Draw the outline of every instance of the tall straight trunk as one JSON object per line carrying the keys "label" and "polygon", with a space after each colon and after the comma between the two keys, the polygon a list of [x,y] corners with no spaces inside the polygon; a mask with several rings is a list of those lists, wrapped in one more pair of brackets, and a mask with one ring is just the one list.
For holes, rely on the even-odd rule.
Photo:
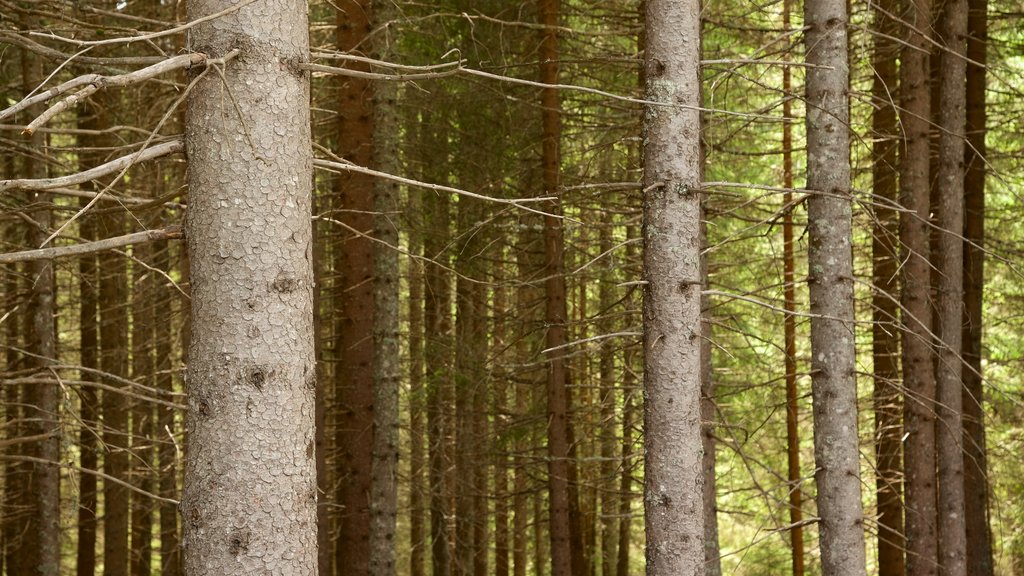
{"label": "tall straight trunk", "polygon": [[947,576],[966,576],[966,551],[963,432],[962,412],[963,368],[961,356],[963,316],[963,243],[961,237],[964,221],[964,164],[966,108],[966,66],[967,0],[947,0],[941,29],[946,52],[941,62],[940,77],[939,127],[941,132],[939,147],[939,166],[936,183],[939,196],[937,215],[939,233],[936,265],[939,275],[937,298],[937,311],[939,315],[938,335],[941,341],[937,373],[937,425],[938,491],[940,572]]}
{"label": "tall straight trunk", "polygon": [[994,572],[991,529],[989,523],[987,460],[981,361],[983,316],[984,261],[985,169],[987,121],[986,101],[987,25],[988,0],[968,0],[968,17],[966,107],[966,135],[964,191],[965,201],[964,250],[964,315],[962,355],[965,363],[963,382],[965,517],[967,539],[967,573],[977,576],[992,576]]}
{"label": "tall straight trunk", "polygon": [[424,265],[420,258],[423,252],[423,240],[422,195],[414,191],[408,195],[405,213],[408,232],[409,271],[408,290],[408,333],[409,381],[408,406],[410,422],[409,427],[409,476],[410,576],[426,576],[426,552],[429,546],[423,520],[427,511],[425,500],[429,492],[429,486],[425,480],[426,464],[424,439],[427,435],[424,415],[426,403],[423,378],[424,362]]}
{"label": "tall straight trunk", "polygon": [[905,0],[903,18],[906,26],[899,70],[900,123],[903,133],[899,158],[899,193],[902,210],[899,215],[899,233],[901,248],[900,307],[902,311],[902,358],[904,397],[904,481],[905,497],[906,571],[909,576],[929,576],[937,574],[935,419],[935,379],[932,361],[932,325],[929,227],[930,203],[929,120],[931,116],[931,97],[928,81],[930,74],[930,29],[932,0]]}
{"label": "tall straight trunk", "polygon": [[[493,445],[494,545],[495,559],[493,576],[510,576],[509,512],[510,508],[509,473],[508,469],[509,457],[506,451],[506,439],[509,435],[505,415],[509,413],[508,403],[508,375],[499,369],[494,371],[494,388],[492,396],[491,413],[493,417],[492,431]],[[508,316],[508,290],[499,284],[495,286],[492,300],[491,317],[495,319],[492,327],[493,348],[498,356],[506,348],[506,323],[500,321]],[[499,264],[495,265],[495,279],[500,282],[504,277],[504,269],[500,263],[505,260],[503,251],[498,257]]]}
{"label": "tall straight trunk", "polygon": [[806,60],[809,65],[806,82],[807,188],[812,191],[808,203],[809,251],[808,257],[811,315],[812,390],[818,514],[822,568],[824,574],[863,575],[866,570],[860,480],[855,363],[852,239],[852,204],[850,175],[849,116],[849,65],[847,35],[848,18],[846,0],[807,0],[804,5]]}
{"label": "tall straight trunk", "polygon": [[896,63],[899,47],[895,39],[900,32],[894,16],[898,7],[894,0],[886,0],[877,6],[874,13],[875,29],[880,33],[875,36],[872,63],[874,69],[872,127],[874,142],[872,150],[874,209],[874,222],[872,234],[873,289],[872,296],[872,343],[874,390],[876,478],[878,521],[877,541],[879,576],[903,576],[905,571],[903,556],[904,545],[903,530],[901,451],[902,437],[902,407],[900,401],[899,374],[898,308],[896,298],[898,287],[898,217],[895,208],[897,200],[897,164],[898,138],[895,103],[892,99],[892,91],[898,80]]}
{"label": "tall straight trunk", "polygon": [[[175,410],[165,406],[157,406],[156,425],[157,450],[156,455],[159,495],[171,500],[178,500],[178,457],[175,436]],[[160,576],[180,576],[180,560],[178,514],[177,506],[172,502],[161,502],[159,506]],[[172,373],[174,365],[174,344],[171,338],[171,330],[158,329],[155,347],[156,387],[166,393],[174,393],[174,379]],[[165,240],[155,245],[155,267],[168,275],[172,272],[171,244]],[[157,298],[159,309],[166,311],[175,309],[174,302],[176,291],[169,287],[164,287],[159,290]]]}
{"label": "tall straight trunk", "polygon": [[[341,240],[335,247],[335,275],[339,283],[335,288],[335,358],[338,363],[335,386],[338,410],[335,443],[338,455],[335,503],[341,512],[334,560],[337,573],[368,575],[370,559],[370,513],[374,436],[374,373],[376,360],[374,342],[374,270],[376,246],[369,236],[373,234],[375,180],[366,174],[348,173],[339,175],[335,183]],[[360,166],[371,166],[374,161],[374,87],[364,78],[341,76],[338,81],[338,126],[336,154]],[[336,6],[336,48],[341,52],[366,51],[367,34],[371,31],[371,0],[344,0]],[[368,73],[369,65],[354,62],[347,66]]]}
{"label": "tall straight trunk", "polygon": [[[792,575],[803,576],[805,571],[802,500],[800,451],[799,416],[797,377],[795,261],[792,189],[794,185],[793,171],[792,112],[792,103],[788,96],[791,91],[791,68],[786,65],[783,69],[783,134],[782,138],[783,160],[783,256],[784,308],[786,312],[784,319],[784,337],[787,439],[787,477],[789,484],[790,542],[792,553]],[[783,27],[788,33],[791,23],[792,0],[785,0],[783,8]],[[788,53],[783,57],[788,61]]]}
{"label": "tall straight trunk", "polygon": [[[542,88],[541,96],[542,116],[542,166],[544,195],[556,198],[545,207],[548,214],[544,218],[545,296],[546,346],[548,350],[548,378],[547,383],[549,529],[552,576],[575,575],[573,563],[569,492],[570,444],[568,436],[569,401],[568,378],[564,345],[567,339],[566,287],[563,266],[564,246],[559,185],[561,156],[560,97],[556,88]],[[541,45],[541,82],[550,85],[559,83],[558,44],[559,0],[540,0],[540,13],[544,29]]]}
{"label": "tall straight trunk", "polygon": [[[28,452],[38,460],[32,463],[25,494],[30,503],[30,510],[22,541],[22,551],[33,575],[56,576],[60,573],[60,451],[59,398],[58,383],[54,382],[31,386],[27,395],[25,418],[29,421],[28,436],[47,436],[36,442]],[[44,373],[49,365],[56,362],[55,300],[56,296],[54,264],[52,260],[35,260],[29,266],[29,277],[31,281],[31,351],[35,354],[33,365]],[[41,192],[33,195],[32,202],[42,207],[30,215],[37,224],[30,236],[32,247],[40,247],[49,235],[52,218],[50,194]],[[22,74],[25,94],[34,90],[42,76],[40,59],[27,50],[22,50]],[[37,158],[26,156],[25,171],[30,178],[46,177],[45,165]],[[40,133],[33,133],[30,144],[32,150],[41,157],[45,155],[45,136]],[[29,110],[29,115],[41,113],[41,105]]]}
{"label": "tall straight trunk", "polygon": [[[111,253],[99,257],[100,274],[99,295],[101,304],[100,343],[100,364],[103,372],[114,377],[128,377],[128,338],[129,324],[127,312],[128,286],[126,259],[119,254]],[[125,486],[106,479],[103,484],[103,576],[123,576],[129,573],[129,506],[131,494]],[[108,378],[102,396],[102,441],[104,445],[103,472],[109,477],[125,482],[129,481],[128,434],[128,413],[127,398],[122,392],[124,385],[121,381]],[[101,238],[122,235],[125,228],[124,215],[115,211],[100,217],[99,229]]]}
{"label": "tall straight trunk", "polygon": [[[448,450],[449,415],[447,409],[450,385],[449,379],[451,342],[451,285],[447,269],[449,258],[446,251],[449,240],[450,212],[449,197],[443,193],[423,195],[424,243],[424,256],[434,262],[425,265],[424,333],[424,356],[426,363],[426,388],[431,559],[433,576],[448,576],[451,572],[451,555],[448,528],[448,495],[450,491],[447,470],[450,464]],[[445,150],[439,141],[443,126],[433,124],[441,119],[427,114],[420,128],[428,132],[424,136],[424,152]]]}
{"label": "tall straight trunk", "polygon": [[[600,548],[601,552],[600,563],[602,576],[613,575],[617,557],[618,533],[616,520],[619,510],[618,478],[616,472],[622,464],[617,458],[617,436],[615,429],[617,399],[615,365],[615,347],[605,344],[600,351],[599,367],[600,405],[600,455],[601,459],[600,474]],[[599,323],[600,334],[612,334],[615,330],[615,323],[610,312],[615,303],[613,289],[617,261],[606,256],[599,288],[599,308],[604,316]],[[599,234],[599,254],[608,254],[613,248],[612,239],[614,224],[614,212],[605,209]]]}
{"label": "tall straight trunk", "polygon": [[630,554],[632,532],[632,487],[634,470],[631,461],[636,458],[634,454],[634,442],[632,432],[637,420],[635,414],[637,410],[633,390],[637,384],[633,367],[633,351],[628,348],[624,351],[623,360],[624,369],[623,384],[624,391],[623,405],[621,459],[622,465],[619,488],[619,528],[617,558],[614,574],[618,576],[629,576]]}
{"label": "tall straight trunk", "polygon": [[[190,29],[190,47],[219,58],[238,48],[239,56],[195,85],[189,95],[185,134],[189,165],[189,213],[186,225],[191,271],[192,339],[189,353],[186,469],[181,508],[184,521],[184,572],[194,576],[235,573],[316,574],[317,551],[314,407],[316,379],[312,300],[311,154],[308,74],[297,67],[309,59],[307,5],[300,0],[245,6]],[[188,9],[191,22],[231,7],[225,0],[193,0]]]}
{"label": "tall straight trunk", "polygon": [[[99,278],[98,260],[96,254],[86,254],[79,259],[78,281],[79,289],[79,335],[80,363],[84,369],[79,376],[85,382],[97,381],[96,373],[88,370],[99,370],[99,302],[98,298]],[[93,576],[96,572],[97,498],[97,476],[84,473],[80,475],[78,489],[76,569],[79,576]],[[79,466],[84,470],[99,471],[97,434],[98,426],[99,393],[93,385],[83,385],[79,395],[81,428],[78,435],[79,453]],[[88,214],[80,220],[79,234],[85,242],[97,239],[97,219]],[[95,130],[101,128],[102,116],[92,111],[83,111],[79,117],[78,127],[85,130]],[[80,171],[101,163],[96,154],[82,150],[78,156]],[[91,136],[78,136],[78,146],[84,149],[96,146],[98,138]],[[89,203],[89,199],[80,199],[80,206],[84,208]],[[94,188],[91,182],[86,188]]]}
{"label": "tall straight trunk", "polygon": [[[396,182],[379,178],[374,184],[374,238],[386,246],[374,250],[373,273],[373,337],[374,355],[373,378],[373,433],[369,530],[370,546],[369,573],[374,576],[390,576],[396,573],[397,471],[399,452],[398,432],[400,371],[399,360],[399,266],[398,257],[399,233],[395,223],[399,205],[399,190]],[[398,144],[399,128],[396,115],[398,89],[395,83],[384,82],[374,86],[373,161],[375,169],[388,173],[397,173],[399,155]],[[373,3],[375,21],[390,22],[395,15],[391,0],[378,0]],[[386,36],[374,44],[381,47],[374,52],[382,60],[390,59],[389,47],[393,39]]]}
{"label": "tall straight trunk", "polygon": [[644,492],[647,572],[648,576],[698,574],[704,570],[704,524],[701,411],[702,301],[701,208],[702,204],[700,95],[700,3],[648,0],[646,7],[647,34],[645,55],[646,99],[675,106],[649,106],[645,119],[644,182],[644,352],[644,431],[645,471]]}
{"label": "tall straight trunk", "polygon": [[[155,314],[153,303],[155,295],[153,273],[141,265],[152,261],[152,245],[143,243],[133,247],[132,253],[135,263],[132,268],[133,276],[131,301],[132,381],[152,387],[154,374],[153,345]],[[154,406],[146,400],[134,399],[130,403],[131,421],[131,451],[132,455],[130,477],[133,485],[148,492],[153,492],[153,456],[151,431],[153,427]],[[130,571],[133,576],[148,576],[151,572],[152,552],[153,500],[133,495],[131,505],[131,554]],[[151,167],[151,173],[147,179],[153,196],[160,196],[159,167]]]}

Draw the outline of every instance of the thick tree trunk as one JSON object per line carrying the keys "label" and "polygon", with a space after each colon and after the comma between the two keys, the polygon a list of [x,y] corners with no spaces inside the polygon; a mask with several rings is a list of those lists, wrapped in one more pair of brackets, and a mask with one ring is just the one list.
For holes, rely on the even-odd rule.
{"label": "thick tree trunk", "polygon": [[[186,136],[189,164],[189,212],[186,229],[191,267],[192,340],[189,352],[187,434],[189,438],[182,503],[185,572],[195,576],[236,573],[317,574],[316,489],[314,443],[315,350],[313,341],[311,189],[312,175],[308,75],[297,67],[309,58],[306,2],[292,0],[246,6],[190,29],[190,48],[218,57],[239,49],[239,56],[227,64],[222,74],[211,74],[195,85],[189,95]],[[194,20],[229,8],[224,0],[192,0],[188,19]]]}
{"label": "thick tree trunk", "polygon": [[852,206],[850,168],[848,81],[849,65],[847,38],[848,18],[846,0],[809,0],[804,4],[806,60],[813,67],[807,70],[807,188],[812,191],[808,203],[809,252],[808,257],[811,314],[812,389],[818,513],[822,569],[825,574],[865,575],[864,529],[860,485],[855,360],[852,249]]}
{"label": "thick tree trunk", "polygon": [[[335,247],[335,274],[339,284],[335,289],[335,357],[338,362],[335,386],[338,410],[335,445],[338,452],[336,504],[341,513],[335,552],[335,569],[340,573],[364,576],[369,572],[372,476],[374,437],[374,391],[373,382],[375,366],[374,325],[374,269],[376,245],[371,239],[374,225],[374,179],[366,174],[344,173],[335,182],[342,241]],[[374,86],[365,78],[341,76],[338,81],[338,112],[337,155],[360,166],[371,166],[374,161]],[[367,36],[371,29],[371,0],[344,0],[337,5],[336,24],[336,48],[341,52],[366,53]],[[367,73],[370,67],[364,63],[352,62],[345,65]]]}
{"label": "thick tree trunk", "polygon": [[645,478],[644,490],[647,572],[648,576],[701,574],[704,570],[704,535],[701,410],[702,302],[701,208],[700,37],[699,3],[649,0],[646,4],[647,31],[645,60],[646,99],[674,106],[648,106],[645,122],[644,179],[644,349],[644,420]]}
{"label": "thick tree trunk", "polygon": [[931,116],[931,97],[928,83],[929,67],[931,0],[906,0],[903,16],[906,28],[900,61],[900,122],[903,132],[899,171],[900,203],[904,210],[899,213],[900,258],[901,262],[902,358],[904,397],[904,453],[906,568],[908,576],[929,576],[937,574],[935,422],[935,383],[932,359],[932,324],[929,226],[930,206],[929,120]]}
{"label": "thick tree trunk", "polygon": [[940,70],[939,128],[941,132],[939,147],[939,165],[936,184],[939,192],[937,217],[940,234],[935,262],[939,275],[937,298],[937,310],[939,318],[938,334],[941,342],[937,372],[937,412],[936,437],[938,465],[938,490],[940,573],[946,576],[966,576],[966,550],[962,400],[962,373],[963,269],[964,171],[966,84],[966,64],[967,0],[948,0],[944,11],[942,28],[943,44],[947,51],[942,59]]}
{"label": "thick tree trunk", "polygon": [[874,205],[874,224],[872,234],[873,287],[872,292],[872,351],[873,357],[877,510],[879,514],[877,540],[879,576],[904,576],[904,559],[901,453],[902,435],[902,407],[900,402],[897,280],[898,276],[898,216],[895,207],[897,200],[898,130],[892,92],[898,81],[896,61],[900,47],[894,39],[898,37],[899,29],[895,17],[897,2],[886,0],[879,4],[874,13],[875,28],[879,33],[874,39],[872,65],[874,70],[872,128],[874,141],[872,153]]}
{"label": "thick tree trunk", "polygon": [[987,0],[968,0],[966,119],[967,143],[965,158],[964,295],[963,357],[965,362],[963,400],[965,468],[965,519],[967,538],[967,572],[973,576],[992,576],[994,572],[991,529],[989,523],[987,460],[982,373],[982,347],[984,268],[984,233],[987,117],[985,92],[988,33],[987,28]]}

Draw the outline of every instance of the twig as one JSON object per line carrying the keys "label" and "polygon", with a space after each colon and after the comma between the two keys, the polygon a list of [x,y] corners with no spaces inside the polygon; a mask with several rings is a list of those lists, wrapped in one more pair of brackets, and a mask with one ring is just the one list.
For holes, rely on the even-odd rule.
{"label": "twig", "polygon": [[0,254],[0,264],[1,264],[75,256],[109,250],[134,244],[171,239],[179,239],[183,237],[182,229],[176,225],[165,229],[151,230],[95,241],[66,246],[55,247]]}

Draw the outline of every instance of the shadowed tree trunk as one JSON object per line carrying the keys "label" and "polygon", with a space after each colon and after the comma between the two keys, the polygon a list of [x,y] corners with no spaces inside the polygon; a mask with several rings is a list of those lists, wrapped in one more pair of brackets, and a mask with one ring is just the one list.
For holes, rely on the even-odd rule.
{"label": "shadowed tree trunk", "polygon": [[865,575],[864,528],[860,486],[855,365],[852,235],[848,91],[849,63],[847,40],[848,14],[845,0],[807,0],[804,6],[806,62],[814,67],[807,69],[806,90],[807,170],[809,246],[808,258],[811,318],[812,387],[815,455],[822,573],[848,576]]}
{"label": "shadowed tree trunk", "polygon": [[967,143],[965,158],[964,294],[963,358],[965,362],[963,400],[965,468],[965,519],[967,538],[967,572],[973,576],[992,576],[994,572],[991,530],[989,526],[988,486],[983,384],[981,367],[983,314],[984,262],[985,168],[987,120],[985,91],[988,35],[987,0],[969,0],[967,52],[966,119]]}
{"label": "shadowed tree trunk", "polygon": [[[315,451],[315,361],[312,300],[311,154],[308,75],[297,66],[309,59],[307,5],[301,0],[247,5],[190,29],[190,47],[220,58],[236,48],[239,56],[225,65],[222,74],[210,74],[198,82],[189,94],[186,127],[190,195],[186,233],[191,266],[192,340],[189,352],[186,470],[181,508],[184,525],[184,572],[195,576],[237,573],[295,575],[316,574],[317,558]],[[231,7],[225,0],[193,0],[188,7],[191,22]]]}
{"label": "shadowed tree trunk", "polygon": [[900,33],[894,15],[898,6],[895,1],[885,0],[874,11],[875,29],[880,32],[874,39],[872,65],[874,69],[872,127],[874,141],[872,151],[874,207],[874,222],[872,236],[873,287],[872,300],[872,343],[874,388],[873,399],[875,418],[876,489],[879,515],[877,541],[879,576],[904,576],[901,451],[902,435],[899,377],[898,302],[898,217],[895,208],[897,200],[897,165],[898,137],[895,104],[892,100],[898,79],[896,63],[900,46],[894,40]]}

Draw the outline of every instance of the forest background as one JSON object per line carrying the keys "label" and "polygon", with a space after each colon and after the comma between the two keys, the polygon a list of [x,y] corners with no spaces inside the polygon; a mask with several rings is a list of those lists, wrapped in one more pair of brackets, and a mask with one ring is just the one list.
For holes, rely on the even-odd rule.
{"label": "forest background", "polygon": [[[311,129],[314,144],[313,261],[317,389],[316,444],[320,573],[548,574],[557,546],[571,550],[573,574],[630,574],[644,571],[642,239],[645,17],[639,1],[345,2],[309,3]],[[0,533],[4,573],[177,574],[182,571],[179,505],[186,454],[184,411],[202,408],[185,394],[190,330],[190,264],[181,230],[190,201],[180,135],[185,131],[185,101],[203,75],[222,75],[234,56],[202,60],[186,50],[189,26],[183,2],[18,2],[1,0],[0,71],[3,87],[0,341],[3,347]],[[761,4],[726,0],[701,7],[705,319],[710,356],[703,411],[708,526],[709,574],[819,574],[812,435],[807,248],[804,25],[801,5],[790,0]],[[908,342],[925,342],[927,363],[941,367],[940,312],[924,338],[907,312],[912,290],[938,286],[942,237],[951,235],[935,217],[939,205],[940,65],[951,49],[940,35],[943,4],[931,6],[933,21],[910,25],[923,2],[849,3],[849,82],[860,470],[868,573],[903,574],[907,565],[903,499],[905,418],[935,423],[935,402],[903,387]],[[963,295],[963,403],[968,574],[1024,574],[1024,508],[1021,463],[1024,372],[1021,196],[1024,150],[1024,5],[1014,0],[970,0],[967,16],[965,194]],[[902,217],[921,212],[934,262],[911,275]],[[910,208],[901,183],[912,160],[929,159],[931,206]],[[917,51],[932,107],[911,114],[905,63]],[[565,480],[568,525],[557,523],[550,493],[556,481]],[[933,153],[915,157],[906,153],[915,117]],[[555,359],[564,364],[560,398],[551,396]],[[22,100],[71,80],[48,102]],[[45,244],[57,249],[53,260],[24,255]],[[552,414],[565,416],[559,439],[551,437]],[[245,374],[259,392],[272,374]],[[564,442],[567,458],[551,457],[554,441]],[[394,519],[391,530],[373,521],[380,512]],[[53,566],[45,564],[47,543],[56,543]]]}

